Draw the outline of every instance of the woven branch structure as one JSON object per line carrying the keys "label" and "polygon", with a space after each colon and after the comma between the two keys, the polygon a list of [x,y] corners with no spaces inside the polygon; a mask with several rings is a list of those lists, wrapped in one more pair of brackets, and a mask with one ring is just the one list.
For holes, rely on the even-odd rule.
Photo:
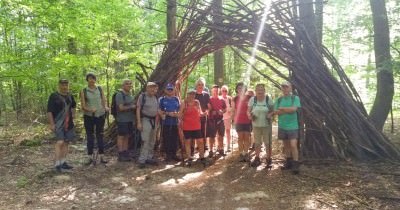
{"label": "woven branch structure", "polygon": [[[258,49],[256,59],[281,78],[288,80],[294,85],[301,99],[303,115],[314,125],[313,129],[324,131],[323,138],[315,139],[305,139],[302,143],[302,150],[303,156],[311,158],[330,158],[364,160],[381,159],[400,160],[400,151],[381,132],[375,128],[368,118],[367,113],[356,90],[337,61],[326,48],[316,46],[294,12],[297,7],[291,0],[276,0],[271,3]],[[186,8],[185,16],[180,17],[182,21],[180,25],[177,39],[168,42],[158,64],[150,76],[149,81],[159,81],[162,88],[169,82],[185,80],[203,56],[228,46],[245,54],[250,54],[264,13],[264,5],[258,1],[254,1],[250,4],[245,4],[239,0],[233,0],[231,4],[224,7],[223,13],[217,13],[213,11],[213,1],[207,2],[203,0],[193,0],[187,5],[179,5]],[[268,75],[256,70],[267,79],[272,80]],[[216,16],[222,21],[213,21]],[[273,84],[280,84],[273,80]]]}

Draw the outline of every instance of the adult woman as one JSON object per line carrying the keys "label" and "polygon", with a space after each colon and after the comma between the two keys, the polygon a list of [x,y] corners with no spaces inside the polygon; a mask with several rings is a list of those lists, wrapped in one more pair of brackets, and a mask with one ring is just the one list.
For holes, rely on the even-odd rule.
{"label": "adult woman", "polygon": [[186,99],[181,103],[180,112],[180,116],[182,119],[182,125],[185,141],[185,147],[186,153],[188,157],[187,164],[190,165],[194,157],[191,154],[191,141],[195,141],[196,144],[199,151],[199,156],[201,162],[205,163],[204,152],[204,142],[203,137],[201,131],[200,117],[202,113],[199,101],[195,99],[196,90],[189,90]]}
{"label": "adult woman", "polygon": [[240,155],[239,160],[241,162],[249,162],[250,158],[248,151],[250,144],[251,121],[248,117],[247,113],[249,97],[245,95],[246,88],[242,82],[238,82],[236,86],[235,90],[237,94],[233,100],[233,117],[236,130],[238,134],[238,146]]}

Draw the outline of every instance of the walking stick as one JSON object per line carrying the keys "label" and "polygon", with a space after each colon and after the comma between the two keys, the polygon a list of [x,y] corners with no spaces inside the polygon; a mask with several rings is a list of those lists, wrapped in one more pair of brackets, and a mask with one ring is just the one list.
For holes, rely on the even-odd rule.
{"label": "walking stick", "polygon": [[271,159],[272,155],[272,126],[271,121],[267,127],[268,131],[269,131],[268,140],[268,148],[267,161],[266,159],[267,163],[267,167],[266,165],[267,170],[271,170],[272,168],[272,157]]}

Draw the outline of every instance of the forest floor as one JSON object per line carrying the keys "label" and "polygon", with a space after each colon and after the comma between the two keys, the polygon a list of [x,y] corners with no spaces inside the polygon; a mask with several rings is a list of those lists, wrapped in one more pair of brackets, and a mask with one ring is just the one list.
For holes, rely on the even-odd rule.
{"label": "forest floor", "polygon": [[[0,178],[0,209],[239,209],[388,209],[400,209],[400,170],[399,163],[382,162],[358,163],[349,161],[309,160],[303,162],[300,175],[293,175],[289,172],[284,172],[279,169],[283,162],[280,149],[281,145],[277,140],[273,143],[273,167],[270,171],[265,169],[265,162],[257,168],[251,168],[248,164],[237,162],[238,156],[236,150],[205,169],[199,162],[190,167],[183,167],[178,164],[167,163],[160,161],[160,165],[140,169],[133,163],[119,163],[113,154],[107,154],[108,164],[87,167],[82,163],[85,159],[85,147],[82,139],[71,145],[68,160],[75,168],[69,173],[56,173],[53,168],[52,156],[53,152],[53,145],[47,137],[36,136],[31,133],[41,133],[26,127],[23,133],[10,141],[21,141],[26,138],[41,139],[41,146],[23,146],[7,145],[10,139],[0,140]],[[399,134],[389,134],[396,145],[400,146]],[[27,130],[32,132],[27,136]]]}

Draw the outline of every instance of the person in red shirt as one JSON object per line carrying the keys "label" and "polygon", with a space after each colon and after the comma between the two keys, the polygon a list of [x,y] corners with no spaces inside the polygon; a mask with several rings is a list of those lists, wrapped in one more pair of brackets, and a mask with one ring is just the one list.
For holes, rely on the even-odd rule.
{"label": "person in red shirt", "polygon": [[188,157],[187,164],[191,164],[193,157],[191,154],[191,142],[194,140],[198,148],[200,160],[203,164],[207,161],[204,157],[204,143],[203,136],[201,132],[201,124],[200,117],[202,114],[202,112],[199,101],[195,99],[196,90],[189,90],[186,98],[181,104],[180,108],[179,115],[182,120],[182,128],[185,140],[185,150]]}
{"label": "person in red shirt", "polygon": [[233,117],[236,130],[238,134],[238,146],[240,154],[239,161],[242,162],[250,162],[250,156],[248,152],[250,145],[251,119],[249,119],[247,113],[249,97],[245,95],[246,89],[243,82],[239,82],[236,86],[235,90],[237,94],[233,100]]}
{"label": "person in red shirt", "polygon": [[207,124],[207,130],[209,134],[209,147],[210,145],[209,152],[209,158],[213,157],[214,152],[213,151],[213,147],[215,143],[215,139],[218,133],[217,141],[218,139],[218,148],[217,148],[219,155],[220,155],[224,156],[223,141],[224,134],[225,130],[223,118],[223,115],[226,111],[226,105],[224,100],[218,95],[219,93],[219,87],[218,85],[214,85],[211,91],[212,95],[210,99],[210,101],[208,105],[209,114],[209,118]]}

